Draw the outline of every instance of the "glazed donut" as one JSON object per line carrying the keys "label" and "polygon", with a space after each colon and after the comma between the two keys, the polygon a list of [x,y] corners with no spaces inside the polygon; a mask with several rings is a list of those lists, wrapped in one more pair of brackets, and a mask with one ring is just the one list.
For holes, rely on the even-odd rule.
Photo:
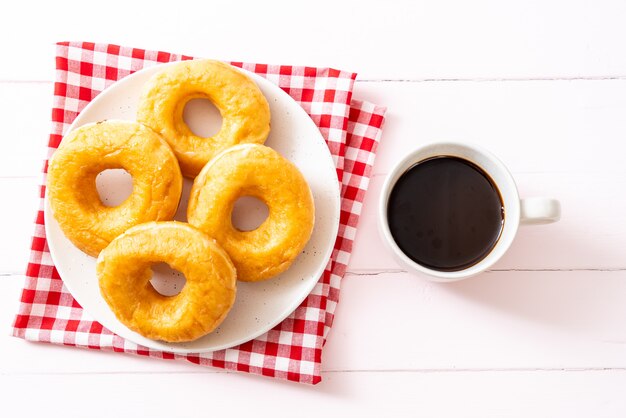
{"label": "glazed donut", "polygon": [[[137,120],[147,125],[163,136],[173,149],[179,161],[183,175],[191,178],[195,177],[209,160],[226,148],[241,143],[264,143],[270,131],[270,110],[266,99],[255,83],[242,72],[227,64],[213,60],[180,61],[153,75],[144,88],[138,107]],[[204,138],[193,134],[183,119],[183,111],[187,102],[195,98],[204,98],[210,100],[220,111],[223,121],[220,131],[214,137]]]}
{"label": "glazed donut", "polygon": [[[226,252],[211,238],[187,224],[173,221],[169,222],[149,222],[129,229],[110,243],[99,255],[96,266],[101,294],[120,322],[147,338],[172,342],[192,341],[213,331],[224,319],[234,303],[236,292],[236,271]],[[151,265],[159,262],[165,262],[185,275],[186,283],[181,292],[174,296],[162,296],[149,284],[152,276]]]}
{"label": "glazed donut", "polygon": [[[187,214],[188,222],[217,240],[230,256],[238,272],[239,281],[258,281],[268,279],[286,270],[302,250],[310,238],[314,223],[314,203],[308,184],[296,166],[269,147],[256,144],[245,144],[233,147],[223,152],[206,165],[194,181],[190,195]],[[231,216],[236,200],[244,195],[258,198],[269,207],[269,216],[257,229],[250,231],[239,231],[232,225]]]}
{"label": "glazed donut", "polygon": [[[182,175],[177,161],[171,149],[160,136],[145,126],[130,121],[106,121],[81,126],[66,135],[50,160],[47,179],[47,197],[54,216],[66,237],[79,249],[94,257],[116,237],[130,227],[148,221],[172,219],[176,212],[182,192]],[[124,168],[133,177],[133,191],[125,201],[116,207],[107,207],[101,201],[96,188],[96,176],[105,169]]]}

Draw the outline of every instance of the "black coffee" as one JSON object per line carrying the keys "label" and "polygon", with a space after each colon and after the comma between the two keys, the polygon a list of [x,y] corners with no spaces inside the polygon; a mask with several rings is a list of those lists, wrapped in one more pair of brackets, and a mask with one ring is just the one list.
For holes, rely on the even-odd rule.
{"label": "black coffee", "polygon": [[392,236],[402,251],[415,262],[432,269],[443,271],[457,271],[473,265],[483,259],[491,250],[499,238],[504,223],[504,212],[500,194],[487,174],[471,162],[455,157],[437,157],[418,163],[407,170],[397,181],[390,194],[387,217]]}

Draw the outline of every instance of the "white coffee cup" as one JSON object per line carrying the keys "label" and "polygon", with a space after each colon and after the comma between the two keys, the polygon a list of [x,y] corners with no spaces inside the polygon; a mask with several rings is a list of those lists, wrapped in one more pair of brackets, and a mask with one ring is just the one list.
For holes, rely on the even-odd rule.
{"label": "white coffee cup", "polygon": [[[449,282],[467,278],[487,270],[503,256],[515,238],[519,225],[535,225],[555,222],[560,219],[560,204],[558,200],[540,197],[520,199],[514,179],[504,164],[491,153],[473,144],[446,142],[440,142],[423,146],[410,153],[395,166],[387,177],[382,189],[379,204],[379,228],[383,239],[394,255],[397,261],[411,272],[423,273],[432,281]],[[504,221],[499,239],[488,254],[476,264],[458,271],[440,271],[421,265],[410,258],[399,248],[390,231],[387,214],[389,197],[394,186],[400,177],[411,167],[421,162],[436,157],[455,157],[467,160],[480,168],[489,176],[500,193],[504,210]]]}

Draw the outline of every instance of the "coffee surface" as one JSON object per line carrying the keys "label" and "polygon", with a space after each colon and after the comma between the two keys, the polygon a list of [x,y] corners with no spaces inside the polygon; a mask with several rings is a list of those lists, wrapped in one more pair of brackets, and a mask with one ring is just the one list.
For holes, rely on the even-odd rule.
{"label": "coffee surface", "polygon": [[417,263],[429,268],[442,271],[456,271],[472,266],[484,258],[491,250],[499,238],[504,223],[504,213],[500,194],[488,175],[471,162],[455,157],[437,157],[418,163],[407,170],[398,180],[393,188],[388,202],[387,215],[391,233],[396,243],[405,254]]}

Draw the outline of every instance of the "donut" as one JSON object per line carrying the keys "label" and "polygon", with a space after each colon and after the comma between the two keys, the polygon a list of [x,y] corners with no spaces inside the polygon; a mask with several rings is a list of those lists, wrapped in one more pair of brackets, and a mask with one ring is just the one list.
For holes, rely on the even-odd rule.
{"label": "donut", "polygon": [[[174,217],[180,200],[182,189],[182,175],[176,158],[168,144],[157,134],[148,128],[137,123],[126,121],[106,121],[81,126],[66,135],[50,160],[47,177],[47,198],[53,214],[65,236],[78,248],[89,255],[94,257],[116,237],[130,227],[148,221],[170,220]],[[133,191],[125,201],[116,207],[107,207],[101,201],[96,188],[96,176],[105,169],[124,168],[133,178]]]}
{"label": "donut", "polygon": [[[150,222],[130,228],[111,242],[100,254],[97,260],[96,269],[101,294],[119,321],[132,330],[147,338],[169,342],[192,341],[213,331],[224,319],[235,301],[237,273],[226,252],[211,238],[185,223],[173,222]],[[173,296],[163,296],[154,289],[150,283],[152,276],[151,265],[162,261],[184,274],[186,282],[180,293]]]}
{"label": "donut", "polygon": [[[138,122],[145,124],[163,136],[173,149],[179,161],[183,175],[192,178],[196,176],[207,162],[224,149],[240,143],[264,143],[270,131],[270,110],[267,100],[254,82],[242,72],[223,62],[205,59],[201,60],[182,61],[168,66],[151,77],[144,87],[139,102],[137,116]],[[210,100],[219,110],[224,120],[218,134],[208,138],[199,137],[192,132],[183,120],[183,111],[187,102],[195,98],[204,98]]]}
{"label": "donut", "polygon": [[[216,239],[230,256],[238,272],[238,279],[244,281],[257,281],[269,279],[286,270],[303,249],[311,236],[314,224],[314,203],[308,184],[296,166],[269,147],[256,144],[243,144],[226,150],[209,162],[195,179],[190,194],[187,215],[189,223]],[[269,216],[257,229],[250,231],[240,231],[232,225],[231,216],[236,200],[243,196],[257,197],[269,207]]]}

